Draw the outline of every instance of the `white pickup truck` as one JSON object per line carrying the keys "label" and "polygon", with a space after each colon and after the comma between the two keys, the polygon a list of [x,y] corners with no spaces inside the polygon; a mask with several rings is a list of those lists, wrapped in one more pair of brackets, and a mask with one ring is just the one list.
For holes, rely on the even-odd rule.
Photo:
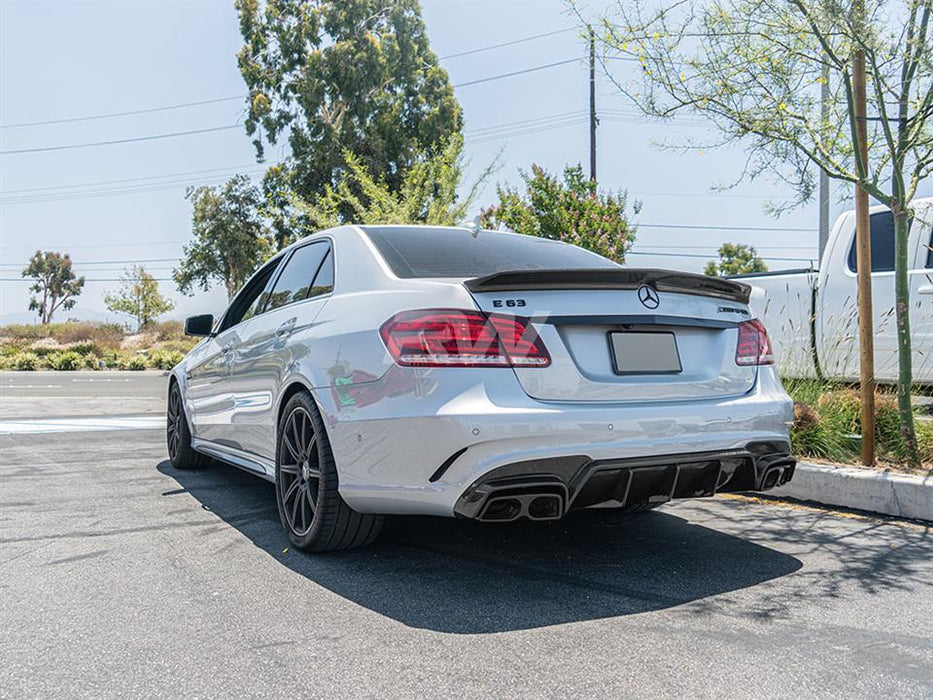
{"label": "white pickup truck", "polygon": [[[859,375],[855,234],[855,211],[848,211],[839,216],[832,230],[818,270],[801,269],[732,276],[752,285],[751,306],[770,333],[781,375],[793,377],[816,377],[820,371],[825,378],[857,382]],[[909,236],[909,254],[910,314],[914,379],[918,384],[933,385],[933,198],[913,202],[914,213]],[[871,211],[872,287],[874,326],[875,373],[879,382],[895,383],[898,369],[894,299],[894,240],[893,217],[887,207],[873,207]]]}

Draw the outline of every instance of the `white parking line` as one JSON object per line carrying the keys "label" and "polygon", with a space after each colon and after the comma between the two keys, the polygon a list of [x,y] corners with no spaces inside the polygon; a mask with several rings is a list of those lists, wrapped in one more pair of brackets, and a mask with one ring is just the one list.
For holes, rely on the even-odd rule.
{"label": "white parking line", "polygon": [[99,418],[64,418],[40,420],[24,420],[0,421],[0,434],[18,434],[128,430],[142,430],[165,429],[166,420],[164,416],[156,415],[149,416],[118,416]]}

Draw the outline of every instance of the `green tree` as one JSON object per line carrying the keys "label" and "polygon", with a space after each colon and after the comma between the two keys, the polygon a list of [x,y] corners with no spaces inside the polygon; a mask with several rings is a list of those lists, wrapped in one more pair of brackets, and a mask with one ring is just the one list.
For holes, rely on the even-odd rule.
{"label": "green tree", "polygon": [[705,267],[704,274],[708,276],[723,276],[747,273],[765,272],[769,269],[757,252],[755,248],[744,244],[736,244],[726,242],[718,250],[719,262],[709,261]]}
{"label": "green tree", "polygon": [[270,232],[262,214],[264,202],[262,192],[244,175],[237,175],[221,187],[204,186],[187,190],[187,197],[193,203],[192,230],[194,241],[185,245],[182,263],[174,272],[173,277],[180,292],[192,295],[195,285],[206,291],[215,280],[224,285],[229,299],[240,289],[255,269],[272,251]]}
{"label": "green tree", "polygon": [[410,165],[398,187],[393,190],[383,177],[369,171],[359,157],[349,153],[345,155],[347,166],[336,186],[326,185],[323,193],[309,201],[295,200],[295,204],[308,227],[313,231],[348,223],[456,225],[463,222],[481,184],[491,175],[495,163],[486,169],[463,197],[457,195],[462,178],[462,136],[454,135],[443,148],[423,155]]}
{"label": "green tree", "polygon": [[[933,2],[929,0],[881,0],[869,6],[821,0],[687,0],[669,6],[641,3],[618,3],[616,13],[603,20],[602,42],[610,53],[640,63],[638,77],[619,86],[646,114],[664,118],[695,112],[709,119],[722,134],[719,144],[743,144],[748,155],[747,176],[771,175],[792,185],[797,195],[778,210],[809,200],[813,194],[815,174],[821,169],[832,178],[864,188],[874,199],[890,208],[895,220],[894,281],[899,364],[898,399],[901,428],[910,464],[920,464],[911,401],[912,379],[908,271],[908,221],[912,215],[911,202],[921,181],[933,172]],[[857,48],[865,53],[868,88],[867,164],[855,157],[859,123],[854,110],[852,60]],[[824,85],[829,93],[829,100],[820,99]]]}
{"label": "green tree", "polygon": [[36,251],[26,268],[22,272],[20,276],[34,280],[29,290],[37,296],[30,297],[29,311],[38,311],[43,325],[49,324],[55,311],[59,309],[70,310],[76,303],[76,297],[81,293],[85,281],[85,277],[76,277],[72,269],[72,262],[69,255],[50,251]]}
{"label": "green tree", "polygon": [[[586,177],[581,166],[567,166],[560,177],[547,173],[541,166],[533,165],[530,173],[520,170],[525,192],[506,186],[497,187],[499,202],[483,211],[482,224],[493,229],[503,225],[513,232],[559,240],[585,248],[618,262],[624,262],[625,255],[634,241],[635,227],[628,221],[626,192],[615,193],[600,191],[595,182]],[[640,210],[640,204],[636,202],[632,208],[634,215]]]}
{"label": "green tree", "polygon": [[323,191],[325,185],[337,186],[345,166],[344,152],[352,152],[369,172],[381,174],[390,190],[400,189],[406,172],[426,150],[461,132],[462,114],[447,75],[431,50],[417,0],[235,0],[244,43],[238,55],[239,68],[250,92],[245,125],[260,158],[264,157],[264,136],[272,145],[287,134],[292,156],[285,172],[276,172],[279,181],[285,173],[289,189],[307,199]]}
{"label": "green tree", "polygon": [[134,266],[126,269],[121,277],[120,287],[115,291],[106,293],[104,299],[107,308],[113,312],[127,314],[133,316],[137,322],[137,331],[157,319],[160,315],[174,309],[174,303],[160,294],[158,281],[142,267]]}

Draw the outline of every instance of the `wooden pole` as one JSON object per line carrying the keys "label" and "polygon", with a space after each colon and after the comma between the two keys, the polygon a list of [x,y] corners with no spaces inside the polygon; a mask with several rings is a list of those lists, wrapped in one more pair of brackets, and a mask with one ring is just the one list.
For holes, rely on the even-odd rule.
{"label": "wooden pole", "polygon": [[[858,312],[860,359],[861,427],[861,460],[864,465],[871,466],[875,464],[875,419],[874,400],[875,392],[871,271],[871,247],[869,205],[869,195],[862,186],[856,186],[855,198],[856,214]],[[856,47],[852,63],[852,83],[857,136],[856,155],[860,177],[867,177],[868,169],[866,88],[866,72],[864,50]],[[863,0],[854,0],[853,13],[856,19],[856,28],[860,25],[864,15]]]}

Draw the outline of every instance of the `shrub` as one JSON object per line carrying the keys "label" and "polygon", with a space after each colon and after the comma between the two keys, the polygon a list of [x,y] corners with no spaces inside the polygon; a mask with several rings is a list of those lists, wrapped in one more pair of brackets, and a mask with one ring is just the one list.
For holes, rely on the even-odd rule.
{"label": "shrub", "polygon": [[917,421],[916,426],[917,437],[921,459],[923,463],[933,464],[933,421]]}
{"label": "shrub", "polygon": [[180,340],[168,341],[161,343],[159,349],[174,352],[178,352],[185,356],[199,341],[201,339],[187,337]]}
{"label": "shrub", "polygon": [[11,369],[18,371],[35,371],[39,365],[39,358],[34,352],[22,352],[12,358]]}
{"label": "shrub", "polygon": [[146,355],[138,354],[128,356],[124,356],[119,359],[117,366],[123,370],[140,371],[146,369],[147,363]]}
{"label": "shrub", "polygon": [[16,339],[27,340],[32,341],[47,337],[49,334],[49,327],[37,324],[11,324],[4,327],[0,328],[0,335]]}
{"label": "shrub", "polygon": [[184,339],[184,324],[180,321],[166,321],[164,322],[153,322],[145,326],[142,330],[144,332],[154,334],[159,342]]}
{"label": "shrub", "polygon": [[67,350],[75,352],[82,355],[94,354],[97,348],[94,342],[83,341],[76,343],[70,345]]}
{"label": "shrub", "polygon": [[149,366],[156,369],[166,370],[170,370],[184,358],[184,353],[161,349],[152,352],[149,356],[148,361]]}
{"label": "shrub", "polygon": [[70,322],[59,324],[51,324],[51,336],[60,343],[67,344],[81,342],[90,342],[102,345],[118,346],[124,335],[123,329],[118,324],[83,322]]}
{"label": "shrub", "polygon": [[791,429],[792,450],[797,454],[828,459],[838,461],[844,461],[852,456],[852,449],[847,443],[843,433],[836,427],[832,426],[823,413],[816,410],[811,406],[800,402],[794,402],[794,424]]}
{"label": "shrub", "polygon": [[76,352],[70,351],[49,354],[46,359],[49,368],[53,370],[62,371],[74,371],[84,367],[84,359],[82,355]]}
{"label": "shrub", "polygon": [[83,355],[83,361],[84,369],[93,370],[100,370],[102,360],[96,355],[91,353]]}
{"label": "shrub", "polygon": [[861,434],[860,422],[861,402],[859,393],[853,389],[839,389],[826,392],[819,397],[816,403],[822,416],[826,416],[833,426],[846,434]]}

